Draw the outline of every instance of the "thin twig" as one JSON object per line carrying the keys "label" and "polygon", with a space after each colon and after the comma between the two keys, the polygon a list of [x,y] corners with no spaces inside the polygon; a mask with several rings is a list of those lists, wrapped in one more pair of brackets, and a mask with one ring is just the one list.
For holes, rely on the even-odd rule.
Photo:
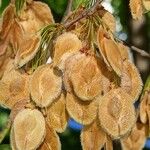
{"label": "thin twig", "polygon": [[150,54],[141,49],[134,46],[131,46],[131,49],[140,54],[141,56],[150,58]]}
{"label": "thin twig", "polygon": [[62,22],[65,22],[67,18],[70,14],[72,10],[72,8],[73,0],[68,0],[68,4],[66,10],[62,19]]}
{"label": "thin twig", "polygon": [[65,24],[64,25],[65,28],[69,28],[69,27],[77,22],[82,19],[86,17],[88,17],[94,14],[97,10],[97,8],[100,8],[100,5],[99,4],[104,0],[97,0],[96,2],[91,9],[86,10],[76,18],[73,20],[69,22],[68,22]]}

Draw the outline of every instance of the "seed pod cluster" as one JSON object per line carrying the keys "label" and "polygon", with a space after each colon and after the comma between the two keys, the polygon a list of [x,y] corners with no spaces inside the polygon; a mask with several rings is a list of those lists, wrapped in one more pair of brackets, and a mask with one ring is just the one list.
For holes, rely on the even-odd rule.
{"label": "seed pod cluster", "polygon": [[[0,104],[11,109],[10,119],[12,124],[11,131],[11,146],[13,150],[61,150],[61,144],[57,133],[61,133],[65,131],[69,118],[73,118],[77,122],[83,125],[81,133],[81,143],[83,150],[98,150],[104,147],[107,150],[113,150],[113,140],[120,139],[124,148],[128,147],[125,143],[137,141],[130,138],[137,130],[135,126],[137,116],[134,104],[137,101],[142,89],[142,80],[136,67],[129,59],[128,48],[115,38],[113,34],[116,26],[114,17],[109,12],[102,8],[90,17],[82,20],[76,23],[67,30],[56,24],[56,33],[52,35],[50,27],[55,27],[50,23],[54,23],[53,17],[50,10],[47,5],[41,2],[30,0],[26,0],[24,5],[19,14],[17,14],[15,6],[13,2],[6,8],[3,14],[2,28],[0,32],[1,37],[0,46],[0,67],[2,70],[0,73],[1,78],[0,83]],[[143,124],[147,123],[149,119],[149,114],[147,96],[147,92],[145,92],[146,101],[144,98],[140,107],[140,117]],[[41,60],[46,59],[51,54],[52,63],[46,63]],[[81,11],[71,15],[67,20],[73,20]],[[43,33],[46,38],[48,32],[48,37],[52,37],[52,42],[48,39],[43,39]],[[47,51],[43,48],[45,43],[51,49]],[[37,32],[41,27],[42,29],[41,37]],[[142,136],[146,135],[141,127]],[[144,141],[137,142],[144,144]],[[45,29],[42,27],[48,25]],[[129,147],[133,148],[133,144]],[[36,11],[40,9],[40,12]]]}

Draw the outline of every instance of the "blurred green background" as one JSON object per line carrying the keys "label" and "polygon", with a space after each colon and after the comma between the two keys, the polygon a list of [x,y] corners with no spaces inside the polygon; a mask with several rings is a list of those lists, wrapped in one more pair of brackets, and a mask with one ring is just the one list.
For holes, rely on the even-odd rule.
{"label": "blurred green background", "polygon": [[[129,1],[127,0],[104,0],[103,4],[106,9],[107,9],[113,13],[117,20],[117,30],[116,35],[121,39],[125,41],[130,45],[134,45],[140,48],[145,50],[150,53],[150,13],[146,13],[141,21],[134,21],[131,17],[130,11],[129,8]],[[62,150],[81,150],[80,139],[80,131],[79,128],[81,127],[72,122],[70,125],[64,133],[60,135],[62,146]],[[67,0],[43,0],[43,2],[47,3],[51,9],[54,16],[56,22],[60,22],[63,16],[67,6]],[[148,76],[149,73],[150,75],[150,60],[146,58],[142,57],[136,53],[133,52],[133,54],[134,62],[140,71],[143,81],[145,81]],[[10,111],[1,107],[0,108],[0,137],[5,130],[4,129],[8,119]],[[9,131],[0,146],[0,150],[9,150],[11,149],[9,145]],[[0,15],[1,17],[3,11],[8,4],[9,4],[9,0],[0,0]],[[114,143],[115,150],[122,150],[119,144],[116,140]],[[74,0],[74,5],[76,5],[82,1],[83,0]],[[146,147],[147,145],[147,149],[150,149],[149,142],[147,142]]]}

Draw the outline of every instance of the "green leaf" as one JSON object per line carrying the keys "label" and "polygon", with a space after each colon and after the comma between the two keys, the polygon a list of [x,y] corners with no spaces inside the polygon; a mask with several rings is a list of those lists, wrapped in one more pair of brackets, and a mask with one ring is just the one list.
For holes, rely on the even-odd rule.
{"label": "green leaf", "polygon": [[0,145],[0,150],[11,150],[11,148],[9,144],[2,144],[4,145]]}

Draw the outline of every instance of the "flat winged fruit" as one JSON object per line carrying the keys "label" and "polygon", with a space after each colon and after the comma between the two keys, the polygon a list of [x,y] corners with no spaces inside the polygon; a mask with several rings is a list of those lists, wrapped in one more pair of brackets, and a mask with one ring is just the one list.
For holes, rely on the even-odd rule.
{"label": "flat winged fruit", "polygon": [[75,65],[72,68],[71,72],[70,79],[75,95],[81,99],[81,100],[86,101],[92,100],[101,94],[102,88],[102,77],[101,72],[98,65],[97,60],[94,56],[88,56],[84,55],[80,60],[76,61]]}
{"label": "flat winged fruit", "polygon": [[50,126],[46,124],[46,136],[43,142],[39,148],[36,150],[61,150],[61,144],[59,138],[59,137],[54,129]]}
{"label": "flat winged fruit", "polygon": [[135,126],[132,130],[129,136],[125,137],[122,139],[121,140],[121,144],[123,149],[126,150],[141,150],[143,149],[147,138],[146,136],[146,132],[145,125],[141,124],[142,123],[138,123],[136,124],[135,125]]}
{"label": "flat winged fruit", "polygon": [[132,97],[124,92],[121,88],[117,88],[119,89],[113,89],[110,91],[99,100],[99,109],[98,109],[100,125],[112,138],[117,139],[121,137],[131,131],[132,128],[135,123],[136,119],[135,114],[135,110],[133,105],[131,101]]}
{"label": "flat winged fruit", "polygon": [[29,100],[29,76],[25,74],[21,74],[19,71],[12,69],[13,70],[9,71],[6,73],[5,74],[0,82],[0,101],[1,101],[0,103],[5,106],[9,108],[12,108],[15,104],[16,103],[21,100],[26,99],[28,102]]}
{"label": "flat winged fruit", "polygon": [[30,91],[32,99],[39,107],[47,107],[55,100],[60,96],[62,87],[62,77],[53,70],[52,65],[46,64],[48,65],[43,65],[37,68],[33,74],[30,81]]}
{"label": "flat winged fruit", "polygon": [[55,43],[54,58],[53,57],[54,66],[58,65],[60,60],[63,59],[63,55],[67,53],[71,54],[72,53],[79,51],[82,47],[82,42],[78,39],[77,35],[74,34],[70,32],[65,32],[67,33],[64,33],[57,38]]}
{"label": "flat winged fruit", "polygon": [[128,93],[132,96],[132,102],[135,102],[138,98],[141,92],[143,83],[142,84],[142,80],[138,71],[134,64],[132,63],[128,60],[127,60],[123,62],[123,70],[121,78],[121,87]]}
{"label": "flat winged fruit", "polygon": [[121,43],[117,43],[121,56],[123,60],[129,59],[129,53],[128,55],[129,48]]}
{"label": "flat winged fruit", "polygon": [[43,141],[44,139],[46,130],[44,117],[43,116],[41,112],[35,109],[33,110],[29,109],[25,109],[21,111],[20,111],[15,118],[12,127],[11,141],[12,147],[16,147],[16,150],[36,150]]}
{"label": "flat winged fruit", "polygon": [[38,52],[40,43],[41,40],[39,36],[30,36],[32,37],[28,37],[21,42],[21,46],[19,48],[15,57],[15,66],[19,68],[26,64],[28,62],[32,59],[33,59],[37,52]]}
{"label": "flat winged fruit", "polygon": [[97,43],[99,50],[100,53],[104,60],[104,61],[109,68],[110,66],[110,65],[107,59],[106,52],[104,46],[104,39],[106,38],[110,38],[108,33],[107,32],[106,28],[105,30],[101,25],[98,30],[97,39]]}
{"label": "flat winged fruit", "polygon": [[83,150],[101,150],[99,149],[103,148],[104,145],[106,141],[106,134],[99,126],[97,121],[95,121],[91,124],[86,126],[85,125],[81,132],[81,143]]}
{"label": "flat winged fruit", "polygon": [[70,116],[71,117],[79,123],[85,125],[89,124],[93,122],[97,115],[97,102],[98,101],[94,100],[90,102],[86,102],[81,100],[74,95],[70,93],[67,93],[66,100],[66,108]]}
{"label": "flat winged fruit", "polygon": [[66,129],[68,120],[69,119],[68,114],[66,110],[66,102],[64,93],[62,93],[60,97],[49,106],[51,107],[48,107],[47,112],[47,116],[46,121],[47,119],[47,124],[51,126],[54,130],[60,133],[62,132]]}
{"label": "flat winged fruit", "polygon": [[113,40],[105,38],[103,42],[104,46],[105,54],[106,52],[106,57],[109,63],[115,72],[120,76],[122,72],[122,65],[123,61],[120,53],[118,45]]}

